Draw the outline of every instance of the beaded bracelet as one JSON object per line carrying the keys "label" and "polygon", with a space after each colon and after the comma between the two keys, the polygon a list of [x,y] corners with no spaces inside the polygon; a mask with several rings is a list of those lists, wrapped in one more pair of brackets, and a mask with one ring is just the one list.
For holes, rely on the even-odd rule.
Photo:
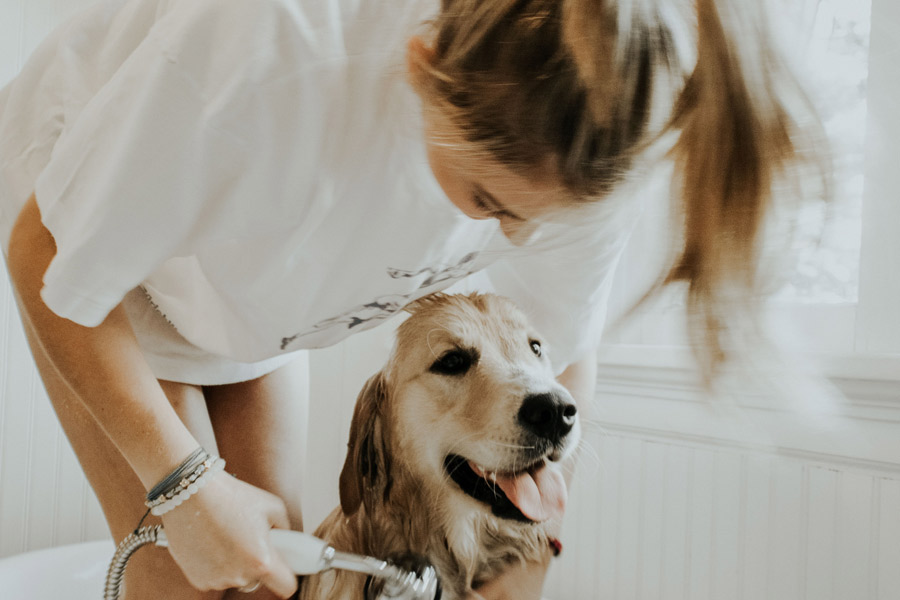
{"label": "beaded bracelet", "polygon": [[170,500],[181,491],[192,483],[204,472],[208,470],[211,465],[211,457],[205,452],[194,461],[184,463],[148,494],[145,504],[151,508]]}
{"label": "beaded bracelet", "polygon": [[159,499],[151,506],[149,502],[146,503],[150,509],[151,514],[158,516],[162,515],[176,508],[202,488],[212,476],[224,469],[226,461],[218,456],[207,460],[195,472],[180,482],[179,486]]}
{"label": "beaded bracelet", "polygon": [[147,495],[145,504],[153,515],[160,515],[172,510],[197,492],[204,485],[209,477],[224,468],[225,460],[212,456],[202,448],[198,448],[189,456],[174,470],[154,487]]}

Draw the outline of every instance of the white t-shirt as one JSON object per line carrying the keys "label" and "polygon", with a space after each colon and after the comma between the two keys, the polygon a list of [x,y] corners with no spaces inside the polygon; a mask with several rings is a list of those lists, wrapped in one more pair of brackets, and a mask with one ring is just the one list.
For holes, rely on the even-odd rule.
{"label": "white t-shirt", "polygon": [[45,41],[15,80],[0,93],[0,235],[5,249],[14,217],[34,189],[45,225],[54,236],[58,251],[45,276],[42,298],[55,313],[86,326],[95,326],[132,290],[141,285],[161,312],[189,342],[209,352],[247,363],[300,349],[326,346],[385,321],[413,299],[445,288],[472,273],[485,269],[495,290],[518,301],[543,333],[558,370],[598,342],[613,268],[630,230],[627,203],[609,200],[603,218],[582,220],[581,226],[543,225],[539,243],[517,249],[504,238],[495,220],[470,220],[445,197],[427,165],[419,101],[405,80],[403,56],[406,41],[438,1],[204,0],[106,0],[75,17]]}

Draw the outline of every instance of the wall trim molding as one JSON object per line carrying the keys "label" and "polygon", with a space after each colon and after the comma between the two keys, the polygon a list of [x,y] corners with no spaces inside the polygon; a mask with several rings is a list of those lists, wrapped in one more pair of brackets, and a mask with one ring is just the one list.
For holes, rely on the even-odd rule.
{"label": "wall trim molding", "polygon": [[[731,391],[726,397],[711,397],[705,390],[695,369],[688,366],[661,366],[602,363],[598,366],[597,403],[588,418],[603,430],[649,439],[693,445],[701,445],[793,459],[828,466],[839,466],[895,478],[900,473],[900,381],[866,378],[809,378],[784,387],[761,385]],[[820,402],[795,403],[793,396],[822,398]]]}
{"label": "wall trim molding", "polygon": [[693,447],[702,446],[719,450],[775,458],[790,459],[827,468],[841,467],[870,474],[885,476],[895,480],[900,473],[900,464],[894,462],[874,460],[859,459],[849,456],[781,447],[774,447],[719,437],[683,433],[679,432],[617,424],[603,423],[604,431],[618,436],[642,440]]}

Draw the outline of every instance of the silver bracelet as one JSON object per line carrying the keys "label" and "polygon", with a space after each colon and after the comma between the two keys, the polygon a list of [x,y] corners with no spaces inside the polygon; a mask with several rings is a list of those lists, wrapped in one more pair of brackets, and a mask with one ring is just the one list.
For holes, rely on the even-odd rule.
{"label": "silver bracelet", "polygon": [[174,509],[196,493],[207,483],[208,479],[224,469],[226,463],[224,459],[210,456],[194,468],[192,472],[180,479],[174,487],[159,494],[154,498],[146,500],[145,504],[150,510],[151,514],[158,516],[166,513]]}
{"label": "silver bracelet", "polygon": [[146,495],[146,500],[151,503],[173,489],[177,487],[179,482],[186,476],[189,475],[211,457],[202,447],[198,447],[177,467],[153,487]]}

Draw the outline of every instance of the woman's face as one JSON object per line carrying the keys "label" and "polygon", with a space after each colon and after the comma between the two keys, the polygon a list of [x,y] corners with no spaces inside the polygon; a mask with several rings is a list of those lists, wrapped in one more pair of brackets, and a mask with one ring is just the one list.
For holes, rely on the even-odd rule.
{"label": "woman's face", "polygon": [[[536,169],[534,174],[527,177],[516,173],[494,161],[484,158],[483,153],[466,151],[465,135],[437,116],[437,111],[426,109],[423,115],[429,164],[435,177],[449,200],[466,215],[475,219],[498,218],[503,233],[511,242],[521,244],[528,240],[537,225],[538,218],[553,210],[566,206],[571,203],[562,185],[548,174],[554,172],[549,161],[545,167]],[[432,61],[433,51],[420,37],[412,36],[407,47],[408,70],[414,81],[421,64]]]}
{"label": "woman's face", "polygon": [[493,161],[471,158],[459,145],[435,143],[430,135],[427,143],[429,163],[435,177],[449,200],[467,216],[474,219],[497,219],[505,236],[513,243],[524,243],[536,228],[539,218],[567,204],[563,187],[548,177],[528,177],[515,173]]}

